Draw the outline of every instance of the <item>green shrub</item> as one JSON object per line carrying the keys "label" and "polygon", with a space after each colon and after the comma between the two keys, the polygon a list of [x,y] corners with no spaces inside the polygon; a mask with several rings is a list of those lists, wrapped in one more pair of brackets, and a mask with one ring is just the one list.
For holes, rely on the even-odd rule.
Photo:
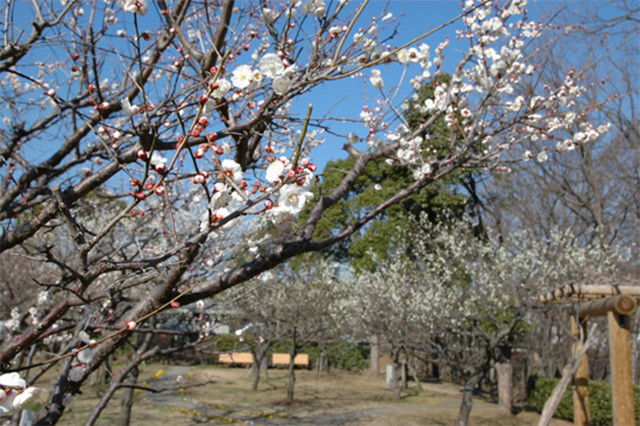
{"label": "green shrub", "polygon": [[[545,403],[550,396],[559,379],[534,376],[529,378],[527,393],[528,395],[527,404],[532,410],[541,413]],[[555,413],[555,417],[568,420],[573,420],[573,402],[571,389],[567,389]]]}
{"label": "green shrub", "polygon": [[[591,418],[591,424],[602,426],[613,425],[611,386],[609,381],[589,381],[589,395]],[[559,379],[533,376],[529,378],[527,389],[528,394],[527,403],[528,407],[534,411],[541,412],[545,403],[550,396]],[[573,421],[573,399],[571,386],[566,391],[555,413],[555,417],[566,420]],[[640,425],[640,386],[634,386],[634,402],[636,423]]]}
{"label": "green shrub", "polygon": [[349,370],[362,370],[368,367],[369,363],[368,359],[369,351],[367,346],[346,342],[336,342],[328,345],[327,348],[327,354],[329,359],[330,365],[334,368]]}

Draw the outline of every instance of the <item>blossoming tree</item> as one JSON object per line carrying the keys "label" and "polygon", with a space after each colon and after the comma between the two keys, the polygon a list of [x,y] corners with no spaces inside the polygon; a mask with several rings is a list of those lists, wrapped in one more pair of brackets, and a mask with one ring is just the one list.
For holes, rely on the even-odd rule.
{"label": "blossoming tree", "polygon": [[[400,40],[391,26],[393,16],[366,17],[367,1],[354,5],[347,1],[263,1],[260,8],[231,0],[200,2],[192,0],[128,0],[87,3],[81,1],[41,2],[10,2],[5,5],[0,63],[3,123],[0,150],[0,251],[50,265],[53,272],[33,278],[31,298],[13,311],[0,352],[0,364],[5,372],[26,371],[33,382],[47,369],[56,367],[59,377],[36,420],[43,425],[59,421],[71,396],[80,390],[87,377],[133,334],[148,331],[148,319],[163,310],[204,300],[244,282],[298,254],[317,251],[337,243],[376,218],[384,209],[460,168],[482,167],[506,171],[502,153],[535,138],[549,143],[532,155],[542,162],[555,147],[554,135],[559,129],[581,126],[572,143],[589,144],[607,129],[592,127],[574,100],[583,93],[578,72],[569,72],[557,86],[535,84],[542,68],[528,48],[531,41],[557,28],[528,18],[525,0],[465,2],[459,16],[412,40]],[[325,211],[346,195],[367,164],[382,158],[410,169],[415,180],[322,240],[313,240],[314,228]],[[354,75],[378,93],[355,112],[363,126],[344,136],[331,131],[331,122],[312,110],[297,112],[294,101],[321,85],[329,86]],[[385,70],[400,65],[413,75],[409,82],[417,86],[443,70],[449,41],[437,31],[455,22],[461,23],[458,38],[469,46],[449,72],[452,80],[435,88],[433,97],[414,107],[429,117],[415,130],[404,123],[392,96],[400,82],[391,82]],[[312,199],[311,186],[322,183],[313,160],[314,148],[325,140],[324,134],[330,134],[328,143],[339,143],[355,161],[338,186]],[[429,126],[442,116],[451,130],[449,149],[444,153],[423,148]],[[526,82],[532,87],[526,94],[514,96],[514,86]],[[298,223],[298,214],[309,203],[313,204],[304,223]],[[37,351],[49,344],[56,356]],[[137,353],[138,363],[150,354]]]}
{"label": "blossoming tree", "polygon": [[[620,266],[629,261],[629,251],[619,247],[609,249],[598,243],[579,246],[573,233],[554,230],[546,240],[535,240],[531,231],[513,232],[499,237],[490,232],[481,239],[474,235],[468,222],[431,224],[424,216],[422,230],[414,232],[406,238],[410,253],[400,248],[377,273],[365,272],[355,275],[344,284],[347,289],[343,304],[353,329],[363,336],[377,332],[390,348],[394,369],[399,367],[399,352],[424,361],[436,361],[449,368],[465,385],[457,425],[467,424],[472,405],[472,395],[494,363],[498,372],[498,388],[506,388],[499,405],[505,405],[505,414],[511,412],[511,375],[510,366],[511,348],[522,343],[525,334],[540,333],[546,324],[537,321],[534,307],[540,292],[559,283],[587,281],[597,279],[610,279],[620,273]],[[399,399],[401,389],[394,378],[393,393]],[[507,374],[502,377],[500,364],[506,364]]]}

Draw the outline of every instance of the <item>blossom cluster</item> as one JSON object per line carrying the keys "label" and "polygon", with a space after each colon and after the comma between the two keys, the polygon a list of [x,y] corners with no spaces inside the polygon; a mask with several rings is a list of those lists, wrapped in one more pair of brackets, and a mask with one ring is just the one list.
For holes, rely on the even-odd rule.
{"label": "blossom cluster", "polygon": [[13,372],[0,375],[0,412],[4,414],[9,412],[13,409],[18,410],[22,410],[37,402],[41,391],[39,388],[28,386],[25,380],[21,378],[18,373]]}

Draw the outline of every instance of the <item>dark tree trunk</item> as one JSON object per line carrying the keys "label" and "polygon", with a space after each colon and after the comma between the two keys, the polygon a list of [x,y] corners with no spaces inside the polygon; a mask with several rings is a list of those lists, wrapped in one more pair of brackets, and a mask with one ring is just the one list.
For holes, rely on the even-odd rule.
{"label": "dark tree trunk", "polygon": [[258,349],[251,348],[252,357],[253,359],[252,370],[253,376],[252,391],[257,391],[259,382],[260,371],[264,366],[265,372],[267,367],[266,365],[267,353],[270,346],[270,342],[268,340],[263,346]]}
{"label": "dark tree trunk", "polygon": [[399,374],[400,365],[399,360],[399,355],[400,351],[396,349],[392,349],[392,396],[394,400],[399,400],[400,396],[401,390],[398,378]]}
{"label": "dark tree trunk", "polygon": [[290,355],[289,372],[289,381],[287,391],[287,400],[289,401],[293,401],[294,396],[295,374],[295,369],[294,360],[295,354]]}
{"label": "dark tree trunk", "polygon": [[417,361],[416,358],[411,359],[408,364],[410,372],[413,378],[416,383],[417,387],[420,391],[423,391],[423,387],[422,387],[416,366]]}
{"label": "dark tree trunk", "polygon": [[456,426],[467,426],[469,418],[472,407],[473,399],[472,401],[473,393],[473,386],[464,386],[463,397],[459,413],[456,423]]}
{"label": "dark tree trunk", "polygon": [[456,422],[456,426],[467,426],[473,402],[472,398],[473,394],[475,388],[482,378],[483,374],[478,372],[471,375],[468,380],[466,380],[465,386],[463,392],[463,397],[458,417]]}
{"label": "dark tree trunk", "polygon": [[[118,423],[119,426],[129,426],[130,422],[132,408],[134,400],[134,388],[125,388],[121,403],[121,409],[119,418]],[[139,374],[139,370],[137,366],[132,369],[130,374],[131,382],[132,384],[136,384]]]}
{"label": "dark tree trunk", "polygon": [[251,390],[253,391],[257,391],[258,389],[259,380],[260,376],[260,368],[256,360],[254,363],[252,367],[253,377],[252,385]]}

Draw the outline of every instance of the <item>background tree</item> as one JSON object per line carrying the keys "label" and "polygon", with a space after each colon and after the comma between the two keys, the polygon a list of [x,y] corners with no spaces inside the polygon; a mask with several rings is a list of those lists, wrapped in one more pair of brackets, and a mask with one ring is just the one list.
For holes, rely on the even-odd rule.
{"label": "background tree", "polygon": [[425,218],[423,231],[414,231],[408,238],[418,255],[411,259],[404,257],[402,251],[375,273],[362,272],[353,276],[349,294],[358,296],[349,299],[353,323],[367,334],[376,331],[391,343],[394,364],[398,361],[397,352],[399,348],[425,361],[437,360],[447,366],[465,385],[458,423],[466,425],[471,408],[473,393],[495,363],[506,364],[499,378],[501,388],[506,388],[503,398],[505,411],[511,412],[510,399],[511,376],[508,368],[512,348],[523,343],[524,336],[541,328],[532,312],[540,293],[549,288],[567,281],[617,277],[628,258],[628,252],[621,248],[604,250],[599,243],[586,248],[575,247],[575,237],[568,233],[557,231],[546,241],[535,240],[527,231],[514,232],[501,239],[491,233],[484,239],[477,238],[468,223],[432,224]]}
{"label": "background tree", "polygon": [[336,279],[337,267],[325,261],[314,262],[307,261],[298,264],[296,269],[284,265],[266,273],[254,283],[248,283],[251,287],[238,290],[250,293],[239,295],[235,292],[227,295],[236,300],[235,304],[249,322],[242,334],[254,357],[254,391],[257,387],[259,372],[259,366],[271,343],[278,343],[285,347],[289,356],[289,384],[287,390],[287,400],[292,401],[294,397],[295,377],[295,358],[306,346],[322,343],[329,335],[334,336],[338,326],[339,316],[335,304],[341,293]]}

